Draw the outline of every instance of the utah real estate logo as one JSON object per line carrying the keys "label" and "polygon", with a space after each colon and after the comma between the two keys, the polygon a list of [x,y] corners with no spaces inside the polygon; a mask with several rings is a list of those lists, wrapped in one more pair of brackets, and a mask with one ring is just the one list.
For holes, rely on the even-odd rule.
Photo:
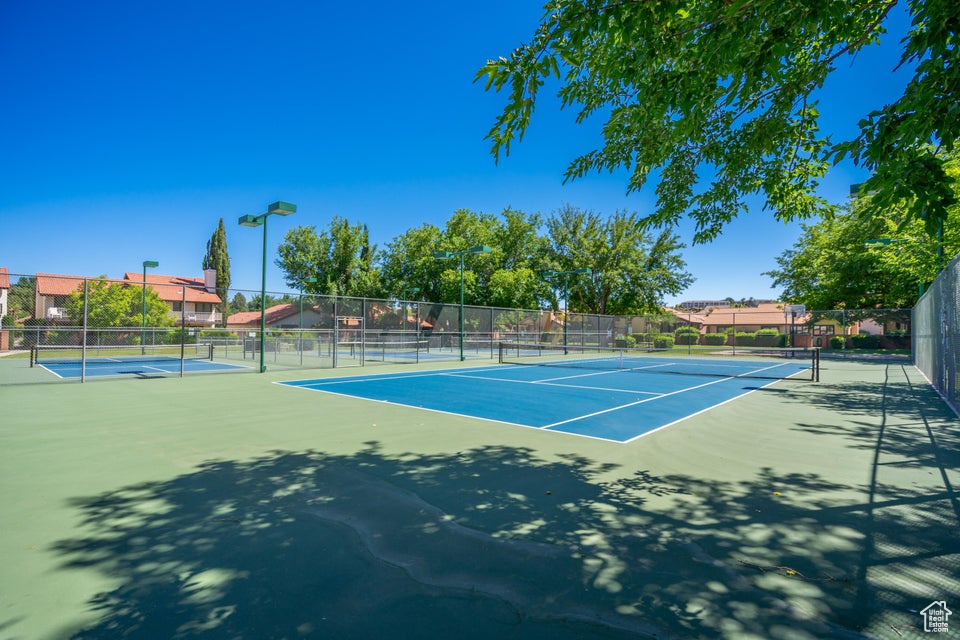
{"label": "utah real estate logo", "polygon": [[948,632],[948,617],[953,614],[947,607],[945,599],[944,601],[935,601],[919,612],[924,617],[924,632]]}

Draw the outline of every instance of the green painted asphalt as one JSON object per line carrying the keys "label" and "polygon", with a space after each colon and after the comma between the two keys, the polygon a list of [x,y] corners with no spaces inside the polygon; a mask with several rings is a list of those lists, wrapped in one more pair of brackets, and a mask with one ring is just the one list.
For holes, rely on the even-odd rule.
{"label": "green painted asphalt", "polygon": [[[823,361],[822,383],[779,382],[626,445],[283,387],[271,381],[349,375],[350,370],[316,370],[47,384],[0,384],[0,639],[125,638],[734,638],[921,637],[921,609],[938,599],[955,609],[960,588],[960,470],[960,422],[911,366],[894,362]],[[410,371],[410,367],[366,367],[362,373]]]}

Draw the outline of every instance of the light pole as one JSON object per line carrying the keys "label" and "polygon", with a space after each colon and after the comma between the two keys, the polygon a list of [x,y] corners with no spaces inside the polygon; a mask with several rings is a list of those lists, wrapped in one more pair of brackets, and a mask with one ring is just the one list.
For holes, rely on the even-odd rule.
{"label": "light pole", "polygon": [[145,355],[145,337],[146,315],[146,272],[147,268],[155,268],[159,266],[158,261],[146,260],[142,262],[143,268],[142,308],[141,347],[141,355]]}
{"label": "light pole", "polygon": [[260,304],[261,308],[260,337],[260,373],[266,372],[266,367],[264,361],[265,337],[265,292],[266,270],[267,236],[267,218],[271,215],[287,216],[296,212],[297,208],[295,204],[279,201],[270,205],[265,213],[258,215],[247,214],[240,217],[237,223],[242,226],[255,227],[263,225],[262,273],[262,283]]}
{"label": "light pole", "polygon": [[483,245],[479,245],[459,252],[439,251],[433,252],[433,257],[440,260],[459,258],[460,283],[459,326],[460,360],[464,361],[463,345],[464,339],[464,257],[466,254],[483,253],[489,253],[493,250],[488,246]]}
{"label": "light pole", "polygon": [[572,270],[562,271],[550,270],[544,271],[542,275],[547,278],[560,277],[562,281],[562,288],[564,303],[564,322],[563,341],[565,354],[567,353],[568,335],[569,306],[568,293],[568,277],[572,275],[591,275],[593,271],[589,268],[578,268]]}

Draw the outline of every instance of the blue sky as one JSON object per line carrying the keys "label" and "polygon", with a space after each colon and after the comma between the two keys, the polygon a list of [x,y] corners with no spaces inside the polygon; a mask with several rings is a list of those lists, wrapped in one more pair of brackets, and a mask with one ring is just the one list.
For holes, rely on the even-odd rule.
{"label": "blue sky", "polygon": [[[428,222],[441,226],[457,207],[496,214],[508,207],[549,214],[567,203],[608,215],[617,210],[651,212],[653,185],[638,194],[625,195],[625,175],[597,175],[564,185],[561,177],[568,161],[597,144],[599,121],[576,126],[573,113],[544,100],[524,141],[496,165],[483,138],[505,100],[472,80],[479,66],[530,38],[542,12],[540,2],[492,0],[483,3],[370,1],[365,3],[206,1],[133,2],[113,0],[94,2],[4,0],[0,5],[0,74],[4,87],[0,110],[0,230],[0,264],[14,273],[46,272],[117,277],[140,269],[143,259],[160,261],[159,274],[198,275],[206,243],[222,216],[226,225],[233,286],[259,290],[262,232],[235,224],[241,214],[262,212],[268,203],[281,199],[299,205],[295,216],[270,218],[267,287],[275,291],[289,290],[273,260],[285,232],[298,225],[326,226],[334,214],[369,225],[372,241],[381,247],[405,230]],[[691,247],[692,224],[677,229],[688,247],[682,252],[696,283],[667,302],[699,298],[776,297],[766,272],[799,235],[800,225],[778,223],[757,204],[711,245]],[[821,95],[822,126],[839,140],[853,137],[858,118],[894,99],[907,80],[894,73],[907,20],[899,14],[882,45],[842,60]],[[850,184],[865,179],[863,171],[847,165],[833,168],[819,193],[834,203],[846,199]]]}

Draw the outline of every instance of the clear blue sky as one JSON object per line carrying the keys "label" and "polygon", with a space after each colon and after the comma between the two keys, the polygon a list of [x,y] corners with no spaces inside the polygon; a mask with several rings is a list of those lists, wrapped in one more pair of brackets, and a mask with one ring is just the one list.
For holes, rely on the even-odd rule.
{"label": "clear blue sky", "polygon": [[[140,272],[143,259],[159,260],[158,273],[199,276],[206,243],[222,217],[227,228],[233,286],[259,290],[262,232],[235,224],[241,214],[262,212],[268,203],[282,199],[299,205],[295,216],[270,218],[267,287],[275,291],[288,291],[274,262],[278,241],[295,225],[326,227],[333,214],[368,224],[373,242],[382,246],[407,229],[428,222],[441,226],[457,207],[497,214],[508,206],[548,214],[567,203],[601,213],[652,210],[653,190],[626,196],[624,175],[596,175],[564,186],[561,179],[568,160],[597,144],[599,123],[576,126],[573,111],[561,112],[544,100],[524,141],[496,166],[483,139],[505,99],[472,82],[478,67],[530,37],[542,13],[540,1],[490,0],[481,4],[443,1],[342,3],[326,2],[178,1],[152,3],[106,0],[97,2],[6,0],[0,3],[0,141],[0,264],[14,273],[47,272],[118,277],[127,271]],[[798,237],[799,225],[778,223],[758,205],[710,245],[690,247],[691,226],[677,229],[689,247],[682,252],[696,283],[668,302],[697,298],[776,297],[769,278],[762,275]],[[821,93],[822,126],[840,140],[854,136],[857,119],[895,98],[906,80],[893,74],[906,21],[901,15],[883,45],[839,62],[840,69]],[[820,193],[831,201],[845,200],[850,185],[867,177],[851,165],[832,170]]]}

